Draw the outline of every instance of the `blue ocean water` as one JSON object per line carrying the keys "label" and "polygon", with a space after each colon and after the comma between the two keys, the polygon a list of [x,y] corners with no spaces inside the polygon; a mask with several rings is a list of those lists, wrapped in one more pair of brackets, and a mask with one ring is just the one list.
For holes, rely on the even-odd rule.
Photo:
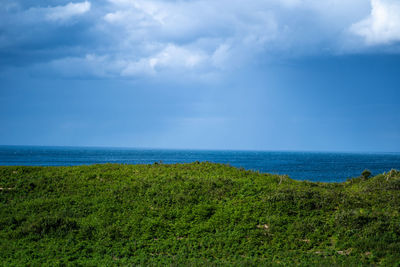
{"label": "blue ocean water", "polygon": [[160,161],[164,163],[186,163],[196,161],[205,161],[228,164],[265,173],[288,174],[292,179],[329,182],[340,182],[352,177],[357,177],[365,169],[369,169],[374,175],[394,169],[400,169],[400,153],[365,153],[291,152],[265,151],[222,151],[200,150],[175,150],[153,149],[111,148],[71,147],[48,147],[26,146],[0,146],[0,165],[60,166],[81,165],[104,163],[149,164]]}

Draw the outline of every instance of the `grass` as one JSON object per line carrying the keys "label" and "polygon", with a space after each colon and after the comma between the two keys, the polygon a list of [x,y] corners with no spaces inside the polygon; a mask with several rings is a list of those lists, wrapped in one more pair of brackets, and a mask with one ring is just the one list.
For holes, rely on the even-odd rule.
{"label": "grass", "polygon": [[343,183],[316,183],[292,180],[286,176],[263,174],[220,164],[194,162],[190,164],[180,164],[126,165],[112,164],[66,167],[0,167],[0,264],[6,266],[35,265],[83,265],[87,266],[110,265],[260,265],[377,265],[400,266],[400,172],[393,171],[370,178],[355,178]]}

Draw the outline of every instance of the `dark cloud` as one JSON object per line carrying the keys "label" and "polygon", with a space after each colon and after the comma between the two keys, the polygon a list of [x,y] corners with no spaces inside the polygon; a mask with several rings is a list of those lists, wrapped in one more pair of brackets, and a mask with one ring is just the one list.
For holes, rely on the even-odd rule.
{"label": "dark cloud", "polygon": [[[50,61],[54,59],[61,58],[68,56],[81,56],[86,54],[88,50],[97,48],[97,35],[91,30],[93,22],[89,16],[82,16],[78,11],[76,16],[67,14],[65,19],[59,20],[55,20],[48,16],[55,10],[51,10],[54,6],[47,7],[46,0],[41,3],[44,7],[39,7],[39,3],[32,7],[25,3],[24,8],[19,5],[18,8],[10,10],[5,9],[1,9],[0,32],[0,53],[2,58],[0,64],[3,68],[9,66],[21,66]],[[56,1],[62,4],[62,1]],[[66,7],[61,5],[60,8]],[[66,5],[69,4],[65,1]]]}

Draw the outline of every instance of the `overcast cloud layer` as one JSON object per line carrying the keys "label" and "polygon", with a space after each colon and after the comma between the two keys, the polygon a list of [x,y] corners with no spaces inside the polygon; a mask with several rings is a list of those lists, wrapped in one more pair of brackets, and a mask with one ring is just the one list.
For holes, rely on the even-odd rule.
{"label": "overcast cloud layer", "polygon": [[1,0],[0,5],[0,41],[1,69],[28,65],[33,72],[56,74],[68,77],[90,76],[99,77],[122,77],[133,78],[151,76],[161,74],[180,75],[184,72],[187,76],[206,77],[227,70],[257,63],[258,58],[291,57],[298,57],[315,54],[325,54],[329,55],[383,51],[387,53],[397,53],[400,39],[400,0],[354,0],[350,1],[342,0],[313,1],[309,0],[251,0],[246,2],[233,0],[173,1],[138,0],[78,1],[27,1]]}

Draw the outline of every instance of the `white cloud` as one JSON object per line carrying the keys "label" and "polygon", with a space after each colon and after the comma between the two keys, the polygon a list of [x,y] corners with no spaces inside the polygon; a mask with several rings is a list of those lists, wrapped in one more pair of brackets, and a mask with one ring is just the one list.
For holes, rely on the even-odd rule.
{"label": "white cloud", "polygon": [[104,15],[105,29],[109,28],[120,33],[117,35],[113,35],[114,41],[120,51],[123,58],[134,58],[122,72],[123,75],[153,74],[169,70],[181,70],[206,72],[241,66],[232,62],[244,61],[262,49],[267,43],[275,38],[278,28],[275,18],[268,5],[262,4],[261,0],[256,0],[253,4],[245,5],[238,1],[196,1],[172,2],[152,0],[141,1],[115,0],[109,0],[112,5],[111,11]]}
{"label": "white cloud", "polygon": [[366,43],[370,45],[388,44],[393,42],[400,41],[400,1],[396,0],[371,0],[371,13],[368,17],[361,21],[352,25],[350,29],[353,33],[360,36],[364,38]]}
{"label": "white cloud", "polygon": [[[90,11],[91,7],[91,3],[87,1],[83,1],[85,2],[71,3],[71,2],[65,5],[53,6],[41,7],[43,6],[35,6],[24,10],[16,9],[16,13],[9,13],[10,16],[7,18],[8,22],[12,24],[15,27],[19,25],[30,25],[30,27],[37,25],[43,22],[47,23],[60,22],[65,22],[82,15]],[[0,20],[0,27],[1,25],[1,18]]]}
{"label": "white cloud", "polygon": [[81,15],[89,11],[91,7],[91,3],[87,1],[79,3],[69,3],[66,5],[62,6],[50,7],[46,9],[46,18],[49,20],[57,21],[58,20],[63,20],[68,19],[74,16]]}
{"label": "white cloud", "polygon": [[157,68],[168,67],[175,67],[194,68],[198,66],[206,60],[207,56],[201,51],[195,51],[176,46],[172,44],[170,44],[159,53],[153,57],[149,58],[149,64],[153,69]]}
{"label": "white cloud", "polygon": [[128,77],[147,76],[151,76],[163,71],[173,71],[178,72],[183,71],[186,73],[197,70],[203,66],[210,60],[208,56],[201,51],[190,50],[190,49],[169,44],[158,53],[154,55],[137,59],[120,56],[115,56],[88,54],[82,57],[70,57],[54,60],[46,64],[38,66],[43,69],[48,67],[65,77],[84,76],[111,77],[123,76]]}

